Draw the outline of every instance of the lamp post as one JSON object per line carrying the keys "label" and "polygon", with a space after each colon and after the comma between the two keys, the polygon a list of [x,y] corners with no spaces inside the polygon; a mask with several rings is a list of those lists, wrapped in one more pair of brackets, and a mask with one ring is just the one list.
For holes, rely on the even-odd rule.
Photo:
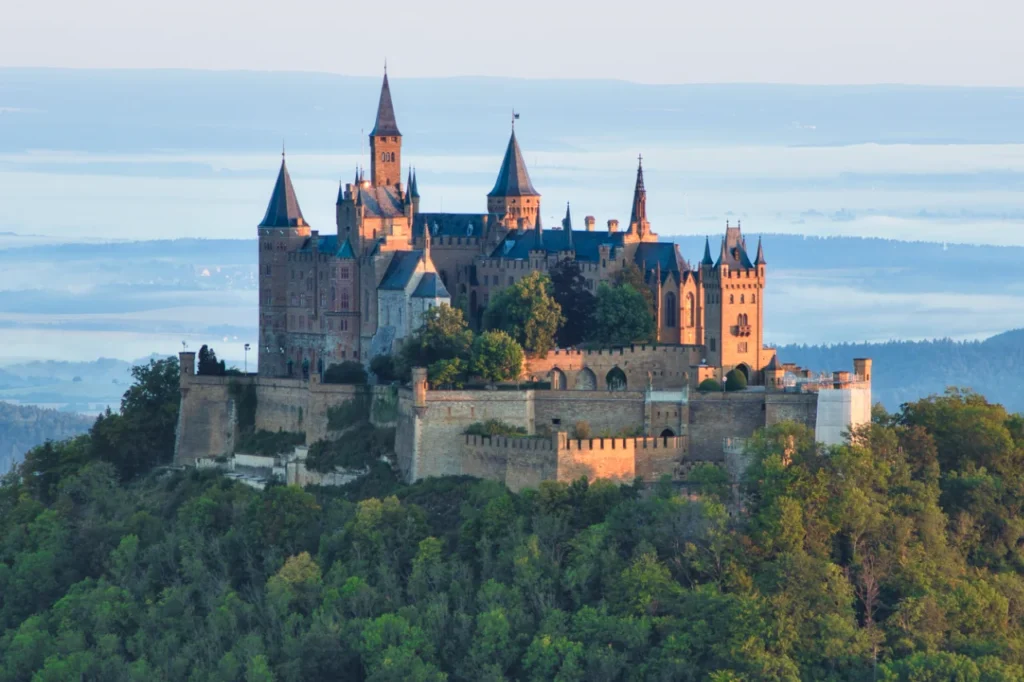
{"label": "lamp post", "polygon": [[245,355],[244,366],[245,370],[245,374],[248,374],[247,367],[247,354],[250,349],[250,344],[245,342],[244,347]]}

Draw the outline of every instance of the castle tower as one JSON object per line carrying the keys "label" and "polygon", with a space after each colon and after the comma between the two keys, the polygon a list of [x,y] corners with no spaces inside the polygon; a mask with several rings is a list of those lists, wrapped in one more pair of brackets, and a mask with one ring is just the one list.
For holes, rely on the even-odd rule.
{"label": "castle tower", "polygon": [[304,220],[282,152],[282,160],[278,176],[264,217],[258,227],[259,255],[259,327],[258,358],[259,374],[266,376],[283,376],[286,372],[286,357],[280,350],[287,347],[287,288],[288,282],[287,261],[288,253],[298,249],[311,234],[310,227]]}
{"label": "castle tower", "polygon": [[487,205],[489,213],[504,214],[508,223],[517,223],[520,218],[524,218],[527,225],[534,223],[538,214],[541,195],[535,190],[530,180],[524,160],[513,128],[494,188],[488,195]]}
{"label": "castle tower", "polygon": [[372,186],[384,186],[400,184],[401,155],[401,134],[398,128],[390,91],[387,73],[385,69],[378,107],[375,125],[369,136],[371,155],[371,174],[370,181]]}
{"label": "castle tower", "polygon": [[740,225],[732,226],[728,225],[717,262],[710,264],[710,248],[706,245],[705,256],[701,263],[701,272],[705,293],[705,349],[707,364],[722,368],[722,377],[733,368],[738,368],[745,373],[750,384],[761,383],[763,336],[763,294],[766,270],[763,249],[759,243],[756,261],[750,260]]}
{"label": "castle tower", "polygon": [[657,237],[651,231],[646,211],[646,192],[644,181],[642,163],[642,155],[638,159],[638,165],[631,212],[629,228],[626,234],[626,241],[657,241]]}

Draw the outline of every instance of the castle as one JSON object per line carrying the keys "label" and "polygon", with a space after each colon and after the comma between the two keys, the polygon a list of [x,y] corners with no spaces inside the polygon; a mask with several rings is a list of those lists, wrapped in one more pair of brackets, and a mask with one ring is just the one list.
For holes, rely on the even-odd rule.
{"label": "castle", "polygon": [[[196,376],[194,352],[181,353],[181,402],[175,456],[183,464],[234,453],[239,430],[239,387],[251,384],[257,405],[251,419],[258,430],[302,432],[307,443],[343,436],[329,425],[330,410],[370,395],[375,425],[395,428],[395,464],[406,482],[432,476],[467,474],[500,480],[516,490],[548,479],[572,480],[580,476],[654,480],[666,475],[683,482],[695,462],[720,463],[737,476],[746,440],[760,428],[791,420],[808,425],[821,443],[840,444],[850,428],[870,421],[872,360],[855,359],[853,370],[818,375],[778,360],[774,349],[763,346],[763,307],[767,265],[760,239],[752,259],[739,224],[727,226],[715,257],[709,239],[696,268],[683,259],[674,243],[659,241],[648,220],[642,158],[638,165],[628,226],[622,231],[614,218],[600,231],[590,215],[576,231],[568,205],[560,229],[542,227],[541,196],[532,183],[513,128],[484,213],[423,213],[415,172],[402,184],[402,139],[385,73],[370,141],[370,175],[357,170],[352,182],[340,187],[336,205],[336,234],[321,235],[304,221],[284,157],[264,219],[259,226],[259,374],[240,377]],[[360,387],[323,384],[323,371],[332,364],[389,353],[421,323],[424,312],[443,303],[459,306],[476,329],[492,295],[532,272],[548,272],[564,259],[577,262],[590,290],[634,265],[653,294],[656,342],[622,348],[560,349],[526,360],[523,375],[549,389],[431,391],[424,368],[413,368],[411,385]],[[473,424],[494,419],[518,429],[521,435],[492,438],[466,434]],[[697,390],[707,378],[722,382],[733,369],[746,376],[748,388],[732,392]]]}
{"label": "castle", "polygon": [[759,240],[753,259],[739,226],[728,225],[715,259],[709,241],[696,269],[682,258],[675,243],[659,241],[648,220],[642,159],[638,164],[628,226],[621,231],[615,218],[598,231],[594,217],[586,216],[583,230],[574,229],[569,205],[559,229],[542,227],[541,196],[532,183],[513,127],[494,185],[486,197],[486,213],[421,213],[417,176],[409,169],[403,185],[402,142],[386,72],[370,137],[370,177],[357,170],[352,182],[340,186],[336,204],[336,234],[322,235],[304,220],[284,157],[265,216],[257,229],[259,242],[259,374],[268,377],[308,377],[346,359],[366,362],[377,354],[388,353],[419,324],[424,311],[443,302],[461,307],[475,329],[492,295],[532,272],[547,272],[564,259],[578,262],[587,288],[594,290],[631,264],[638,267],[653,295],[657,343],[700,347],[698,362],[715,369],[719,381],[733,368],[739,368],[751,384],[762,383],[761,370],[770,363],[775,351],[763,348],[763,294],[767,263]]}

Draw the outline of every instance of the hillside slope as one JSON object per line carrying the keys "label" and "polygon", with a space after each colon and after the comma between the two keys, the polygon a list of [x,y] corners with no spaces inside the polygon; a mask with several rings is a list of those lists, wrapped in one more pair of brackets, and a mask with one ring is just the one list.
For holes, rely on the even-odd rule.
{"label": "hillside slope", "polygon": [[31,406],[0,402],[0,475],[7,472],[14,463],[20,460],[26,451],[49,440],[62,440],[86,432],[93,422],[92,418],[78,414],[62,412]]}

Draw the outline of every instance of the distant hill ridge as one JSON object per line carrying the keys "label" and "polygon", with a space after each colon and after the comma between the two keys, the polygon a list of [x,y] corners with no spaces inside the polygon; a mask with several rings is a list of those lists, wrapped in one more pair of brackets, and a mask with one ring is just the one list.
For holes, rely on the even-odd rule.
{"label": "distant hill ridge", "polygon": [[885,343],[846,343],[830,345],[788,345],[778,347],[780,358],[810,369],[823,371],[850,366],[854,357],[870,357],[874,359],[873,398],[893,411],[902,403],[944,391],[947,386],[967,387],[985,395],[989,401],[1001,403],[1012,412],[1024,412],[1024,333],[1024,329],[1014,329],[980,341],[955,341],[948,339],[924,341],[893,341]]}
{"label": "distant hill ridge", "polygon": [[0,401],[0,475],[6,473],[12,465],[19,461],[26,451],[49,440],[58,441],[84,433],[89,429],[93,422],[93,418],[74,413],[64,412],[27,405],[18,405]]}

